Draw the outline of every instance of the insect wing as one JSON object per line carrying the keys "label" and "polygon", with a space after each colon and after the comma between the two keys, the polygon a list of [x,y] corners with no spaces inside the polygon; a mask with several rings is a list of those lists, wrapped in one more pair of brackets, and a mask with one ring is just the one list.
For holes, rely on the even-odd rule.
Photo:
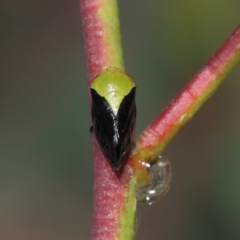
{"label": "insect wing", "polygon": [[128,95],[125,96],[120,105],[117,115],[114,114],[113,111],[104,97],[102,97],[93,89],[91,89],[92,101],[92,113],[93,127],[96,137],[101,148],[104,154],[107,158],[115,170],[119,170],[127,156],[130,149],[131,144],[133,140],[133,136],[135,127],[136,114],[135,97],[136,88],[134,86],[131,90]]}

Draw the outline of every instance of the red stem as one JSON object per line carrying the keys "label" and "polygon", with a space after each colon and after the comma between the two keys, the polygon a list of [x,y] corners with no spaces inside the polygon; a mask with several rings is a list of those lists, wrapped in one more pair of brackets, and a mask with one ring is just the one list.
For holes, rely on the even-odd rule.
{"label": "red stem", "polygon": [[193,78],[178,94],[168,106],[148,127],[140,136],[137,141],[135,152],[136,155],[139,154],[146,159],[157,154],[163,150],[171,139],[202,105],[217,88],[224,78],[238,62],[240,53],[240,24],[237,29],[233,33],[215,54],[210,59],[205,65]]}
{"label": "red stem", "polygon": [[114,0],[79,0],[81,9],[82,22],[84,39],[84,43],[86,59],[87,67],[88,81],[88,85],[90,85],[92,81],[102,70],[110,67],[114,67],[118,68],[123,69],[123,64],[121,46],[121,42],[119,32],[119,26],[116,3]]}
{"label": "red stem", "polygon": [[90,1],[80,0],[82,20],[84,39],[84,43],[86,59],[87,67],[88,81],[89,85],[90,85],[95,76],[101,72],[106,64],[107,60],[107,56],[102,53],[104,42],[101,34],[103,27],[97,16],[97,12],[99,8],[100,1]]}
{"label": "red stem", "polygon": [[[109,67],[115,67],[123,69],[122,57],[120,40],[116,31],[119,31],[118,21],[115,1],[99,0],[80,0],[81,12],[83,28],[88,78],[88,85],[90,85],[93,79],[103,70]],[[94,210],[93,217],[92,240],[116,240],[121,229],[121,212],[122,212],[126,189],[122,180],[127,174],[122,174],[121,177],[117,176],[102,153],[96,140],[93,133],[92,139],[94,166]],[[114,21],[110,21],[112,16],[114,17]]]}

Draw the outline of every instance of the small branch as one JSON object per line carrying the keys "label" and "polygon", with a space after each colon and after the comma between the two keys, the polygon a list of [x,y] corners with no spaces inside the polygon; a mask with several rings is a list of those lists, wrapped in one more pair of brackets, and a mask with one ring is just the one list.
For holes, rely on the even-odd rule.
{"label": "small branch", "polygon": [[150,161],[161,153],[166,147],[170,141],[181,128],[191,119],[194,114],[216,90],[220,84],[230,72],[235,65],[240,61],[240,24],[233,33],[221,47],[210,59],[205,65],[193,78],[178,94],[172,102],[167,107],[148,127],[139,137],[136,142],[135,148],[133,150],[134,155],[132,158],[131,164],[137,164],[141,158],[146,161]]}

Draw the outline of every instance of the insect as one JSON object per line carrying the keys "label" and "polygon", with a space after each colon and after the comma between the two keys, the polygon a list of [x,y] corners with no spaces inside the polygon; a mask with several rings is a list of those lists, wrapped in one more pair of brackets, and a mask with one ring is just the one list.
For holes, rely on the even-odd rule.
{"label": "insect", "polygon": [[136,87],[131,77],[121,70],[114,68],[109,68],[109,69],[102,71],[93,81],[90,87],[90,91],[92,99],[92,130],[95,134],[97,140],[103,153],[111,165],[114,170],[119,171],[123,165],[129,153],[133,138],[135,128],[136,114],[135,95]]}

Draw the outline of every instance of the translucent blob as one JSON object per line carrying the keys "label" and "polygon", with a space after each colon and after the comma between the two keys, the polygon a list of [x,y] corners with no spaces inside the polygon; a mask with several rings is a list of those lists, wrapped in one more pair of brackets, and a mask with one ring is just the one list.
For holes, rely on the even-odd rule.
{"label": "translucent blob", "polygon": [[151,205],[151,204],[156,202],[166,195],[170,188],[172,173],[171,164],[166,155],[165,154],[157,157],[152,163],[148,163],[143,161],[142,164],[146,167],[149,174],[149,181],[150,182],[145,185],[141,186],[137,189],[137,201],[140,203],[147,204]]}

